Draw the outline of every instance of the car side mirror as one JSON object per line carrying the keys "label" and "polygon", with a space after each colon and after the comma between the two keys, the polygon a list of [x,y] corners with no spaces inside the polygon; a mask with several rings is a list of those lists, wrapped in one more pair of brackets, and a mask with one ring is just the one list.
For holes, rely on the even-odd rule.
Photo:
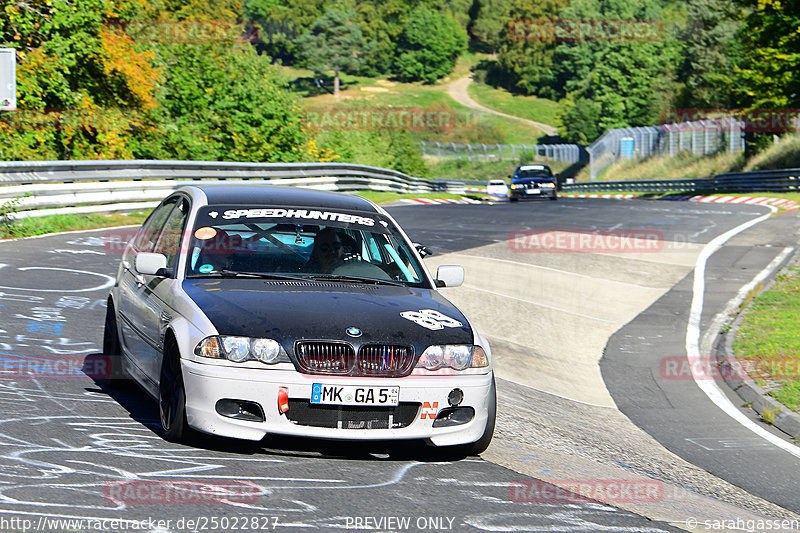
{"label": "car side mirror", "polygon": [[423,258],[430,255],[433,255],[433,253],[430,249],[423,245],[418,243],[412,243],[412,244],[415,248],[420,256],[421,257]]}
{"label": "car side mirror", "polygon": [[438,267],[436,277],[436,283],[437,287],[457,287],[462,285],[464,280],[464,271],[463,267],[455,265],[443,265]]}
{"label": "car side mirror", "polygon": [[168,276],[167,265],[167,257],[162,254],[142,252],[136,255],[135,266],[136,270],[141,274],[149,275],[164,276]]}

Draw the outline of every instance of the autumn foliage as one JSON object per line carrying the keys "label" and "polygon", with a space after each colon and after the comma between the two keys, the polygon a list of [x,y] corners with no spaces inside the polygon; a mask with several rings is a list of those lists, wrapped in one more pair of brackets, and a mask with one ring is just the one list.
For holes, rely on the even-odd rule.
{"label": "autumn foliage", "polygon": [[0,114],[0,160],[161,158],[263,161],[298,161],[330,158],[331,154],[318,150],[311,134],[304,128],[299,107],[266,57],[259,56],[247,41],[247,30],[236,17],[242,10],[241,2],[227,0],[180,3],[133,0],[33,0],[26,3],[0,0],[0,46],[17,49],[17,110]]}

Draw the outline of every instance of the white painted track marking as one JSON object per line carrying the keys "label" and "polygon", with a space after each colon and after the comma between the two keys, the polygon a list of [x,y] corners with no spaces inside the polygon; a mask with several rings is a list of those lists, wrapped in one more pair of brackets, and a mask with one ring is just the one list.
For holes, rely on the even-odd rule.
{"label": "white painted track marking", "polygon": [[103,284],[85,289],[77,289],[73,290],[63,289],[42,289],[15,287],[0,286],[0,289],[18,290],[42,292],[74,293],[83,292],[91,292],[106,289],[114,285],[115,279],[107,275],[88,271],[70,269],[53,267],[21,267],[16,270],[22,271],[35,270],[48,270],[68,272],[91,275],[100,277],[106,280]]}
{"label": "white painted track marking", "polygon": [[[693,294],[690,315],[686,333],[686,352],[695,383],[720,409],[747,429],[794,456],[800,458],[800,448],[769,432],[752,421],[731,402],[713,379],[701,374],[701,369],[690,363],[701,360],[700,343],[701,321],[704,301],[705,279],[705,272],[708,259],[731,238],[751,227],[771,217],[777,209],[769,205],[771,212],[742,224],[715,238],[704,247],[696,262],[693,286]],[[769,276],[774,261],[755,278]]]}

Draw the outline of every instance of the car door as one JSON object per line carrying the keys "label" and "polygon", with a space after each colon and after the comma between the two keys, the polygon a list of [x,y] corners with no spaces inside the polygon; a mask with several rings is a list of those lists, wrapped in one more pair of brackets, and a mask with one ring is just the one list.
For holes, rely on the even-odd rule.
{"label": "car door", "polygon": [[178,203],[179,197],[172,197],[161,203],[147,219],[131,245],[126,251],[122,261],[122,269],[119,285],[119,296],[117,304],[122,343],[124,350],[133,366],[130,370],[138,378],[152,378],[150,370],[157,347],[148,333],[147,318],[151,313],[147,309],[147,298],[145,294],[153,289],[148,286],[152,281],[152,276],[144,276],[135,270],[136,255],[143,252],[153,252],[160,236],[172,212]]}
{"label": "car door", "polygon": [[163,351],[163,343],[167,325],[171,322],[174,312],[173,307],[170,303],[170,295],[176,282],[178,261],[186,223],[190,207],[189,199],[181,198],[170,213],[153,251],[157,253],[165,255],[167,259],[167,276],[144,276],[146,282],[141,297],[143,301],[139,308],[142,330],[149,340],[149,345],[154,348],[147,361],[146,372],[157,382],[160,376],[161,362]]}

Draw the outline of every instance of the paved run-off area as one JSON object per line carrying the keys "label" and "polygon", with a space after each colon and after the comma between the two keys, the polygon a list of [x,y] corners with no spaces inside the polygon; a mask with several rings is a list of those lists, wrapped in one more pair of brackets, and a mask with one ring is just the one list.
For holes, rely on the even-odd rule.
{"label": "paved run-off area", "polygon": [[[653,476],[668,483],[664,500],[644,506],[636,504],[616,504],[654,519],[663,520],[685,527],[686,519],[720,519],[748,516],[746,511],[788,517],[794,514],[752,495],[674,455],[618,411],[602,377],[599,365],[610,337],[658,301],[692,272],[698,256],[708,241],[744,221],[770,212],[765,208],[716,206],[709,208],[683,203],[612,201],[608,208],[596,207],[602,200],[589,204],[565,202],[562,208],[539,202],[519,209],[538,210],[538,218],[518,210],[513,221],[501,216],[480,219],[493,225],[492,242],[466,249],[464,236],[470,233],[467,228],[441,222],[436,232],[453,243],[425,261],[432,267],[442,264],[462,264],[466,271],[465,286],[443,292],[466,312],[492,341],[501,398],[497,438],[483,457],[532,476],[568,480],[590,476],[619,479]],[[734,242],[765,251],[762,267],[771,259],[765,232],[797,243],[795,214],[785,214],[765,223],[781,224],[770,230],[752,229]],[[686,333],[665,317],[662,325],[652,336],[640,331],[629,341],[645,353],[663,335],[681,342]],[[605,247],[580,246],[580,240],[563,240],[559,250],[553,228],[569,228],[577,234],[593,231],[606,235]],[[614,249],[610,238],[627,234],[642,239],[654,233],[663,239],[658,247],[646,242],[628,242],[627,250]],[[638,390],[640,376],[622,377],[620,386]],[[679,301],[669,311],[675,315],[688,314],[689,301]],[[653,354],[656,374],[660,358],[681,355],[678,351]],[[593,216],[588,225],[582,211],[591,207]],[[760,269],[753,268],[736,274],[754,276]],[[781,252],[781,243],[775,243],[773,256]]]}

